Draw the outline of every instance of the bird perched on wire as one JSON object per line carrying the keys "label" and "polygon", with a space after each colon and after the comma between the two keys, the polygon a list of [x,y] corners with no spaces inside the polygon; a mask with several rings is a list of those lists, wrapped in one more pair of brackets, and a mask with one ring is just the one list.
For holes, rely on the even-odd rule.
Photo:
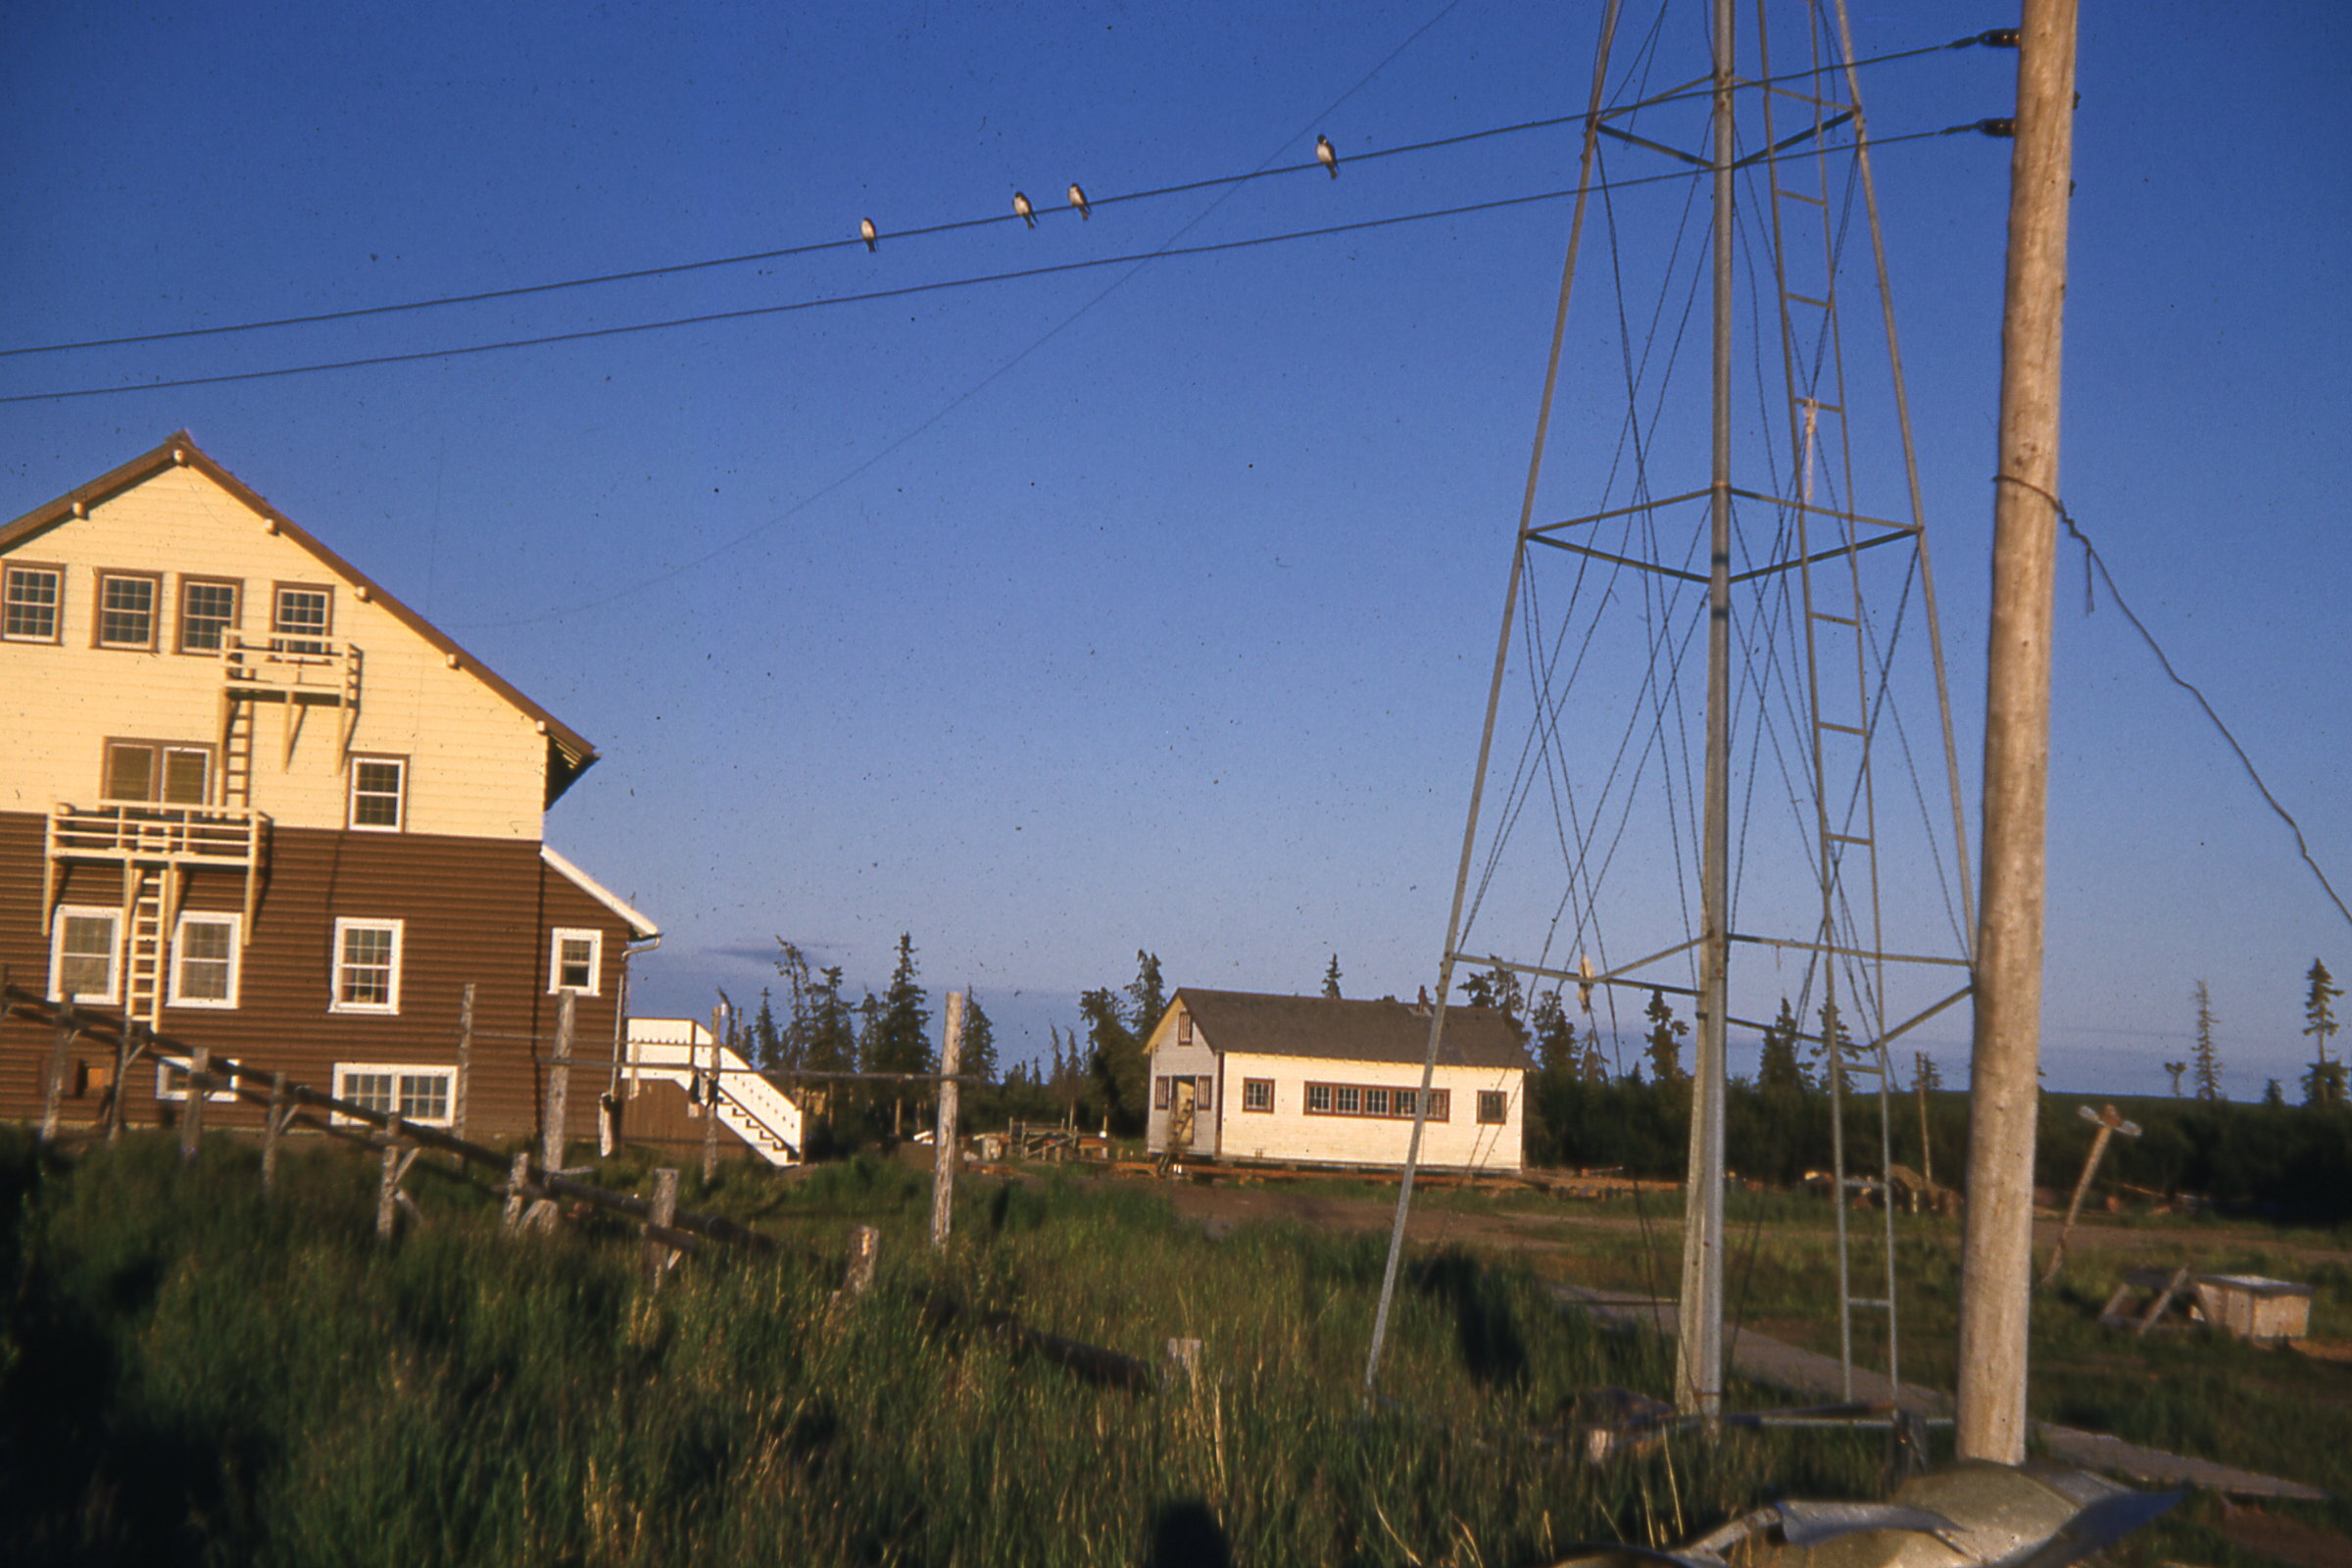
{"label": "bird perched on wire", "polygon": [[1024,193],[1016,191],[1013,198],[1013,210],[1032,230],[1036,225],[1033,206]]}
{"label": "bird perched on wire", "polygon": [[1087,197],[1078,183],[1072,182],[1068,188],[1068,200],[1070,205],[1078,211],[1083,221],[1091,216],[1090,207]]}
{"label": "bird perched on wire", "polygon": [[1316,159],[1329,172],[1332,178],[1336,179],[1339,171],[1336,151],[1325,135],[1318,133],[1316,140]]}
{"label": "bird perched on wire", "polygon": [[876,226],[870,219],[860,219],[858,228],[859,234],[869,252],[875,251],[877,247],[878,232]]}

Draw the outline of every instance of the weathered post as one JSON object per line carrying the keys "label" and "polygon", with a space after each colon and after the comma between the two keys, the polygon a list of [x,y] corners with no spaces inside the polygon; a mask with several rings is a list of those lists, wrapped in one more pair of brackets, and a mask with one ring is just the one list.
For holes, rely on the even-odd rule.
{"label": "weathered post", "polygon": [[2025,0],[2021,25],[2006,275],[1984,739],[1982,861],[1958,1361],[1956,1457],[2016,1465],[2025,1457],[2034,1166],[2046,885],[2046,819],[2051,652],[2056,556],[2061,359],[2077,26],[2077,0]]}
{"label": "weathered post", "polygon": [[45,1091],[40,1139],[43,1144],[54,1143],[59,1126],[65,1065],[70,1048],[76,1032],[74,1022],[74,999],[69,997],[61,1002],[57,1010],[51,1057]]}
{"label": "weathered post", "polygon": [[529,1160],[528,1151],[517,1151],[512,1158],[502,1212],[502,1229],[510,1235],[518,1230],[523,1216]]}
{"label": "weathered post", "polygon": [[568,1099],[568,1086],[572,1047],[575,995],[567,990],[560,998],[557,1032],[550,1070],[548,1096],[542,1139],[541,1166],[551,1174],[564,1168]]}
{"label": "weathered post", "polygon": [[720,1040],[731,1010],[722,1005],[712,1010],[710,1063],[704,1094],[704,1145],[702,1162],[702,1189],[707,1192],[714,1184],[717,1158],[718,1108],[722,1092]]}
{"label": "weathered post", "polygon": [[1170,1338],[1164,1343],[1163,1387],[1169,1390],[1196,1388],[1201,1372],[1202,1341],[1198,1338]]}
{"label": "weathered post", "polygon": [[396,1199],[400,1180],[405,1168],[401,1156],[403,1152],[395,1131],[398,1125],[396,1120],[387,1130],[382,1151],[376,1217],[376,1234],[379,1245],[390,1243],[394,1238],[396,1218]]}
{"label": "weathered post", "polygon": [[954,1191],[959,1152],[956,1131],[959,1096],[958,1071],[966,998],[962,992],[949,992],[946,1004],[933,1153],[934,1175],[929,1238],[934,1250],[943,1250],[948,1245],[952,1225]]}
{"label": "weathered post", "polygon": [[130,1068],[141,1053],[148,1025],[134,1021],[118,1034],[114,1055],[114,1066],[105,1106],[106,1138],[109,1143],[119,1142],[126,1117],[125,1095]]}
{"label": "weathered post", "polygon": [[2041,1283],[2044,1288],[2053,1284],[2060,1273],[2070,1238],[2083,1200],[2111,1137],[2116,1134],[2136,1138],[2142,1134],[2138,1125],[2124,1118],[2113,1104],[2108,1104],[2099,1112],[2094,1112],[2086,1105],[2078,1105],[2078,1114],[2097,1128],[2082,1173],[2074,1189],[2067,1212]]}
{"label": "weathered post", "polygon": [[280,1142],[287,1117],[286,1099],[286,1074],[282,1071],[273,1071],[271,1075],[270,1096],[266,1114],[265,1137],[262,1163],[262,1183],[265,1193],[272,1189],[278,1158]]}
{"label": "weathered post", "polygon": [[193,1162],[199,1154],[203,1130],[203,1108],[207,1092],[205,1087],[210,1075],[210,1052],[208,1046],[198,1045],[194,1050],[186,1079],[181,1122],[180,1156],[183,1163]]}
{"label": "weathered post", "polygon": [[643,1247],[644,1262],[650,1283],[658,1285],[673,1257],[672,1250],[655,1232],[673,1228],[676,1215],[679,1173],[675,1168],[658,1168],[653,1172],[655,1184],[651,1219],[646,1231]]}
{"label": "weathered post", "polygon": [[859,1298],[871,1288],[874,1279],[879,1250],[879,1231],[870,1225],[856,1225],[851,1230],[850,1255],[841,1296],[850,1299]]}
{"label": "weathered post", "polygon": [[475,985],[469,981],[462,985],[460,1017],[455,1079],[451,1112],[451,1133],[462,1140],[466,1134],[475,1000]]}

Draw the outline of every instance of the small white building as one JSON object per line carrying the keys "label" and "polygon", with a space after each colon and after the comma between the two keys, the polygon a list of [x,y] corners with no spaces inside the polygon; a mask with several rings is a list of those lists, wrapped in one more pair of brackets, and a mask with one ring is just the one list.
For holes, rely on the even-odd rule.
{"label": "small white building", "polygon": [[[1415,1119],[1432,1008],[1423,1004],[1186,989],[1178,991],[1145,1045],[1152,1077],[1149,1150],[1204,1158],[1401,1167]],[[1524,1084],[1532,1064],[1521,1042],[1499,1011],[1449,1005],[1432,1087],[1420,1162],[1426,1167],[1515,1172],[1523,1167]]]}

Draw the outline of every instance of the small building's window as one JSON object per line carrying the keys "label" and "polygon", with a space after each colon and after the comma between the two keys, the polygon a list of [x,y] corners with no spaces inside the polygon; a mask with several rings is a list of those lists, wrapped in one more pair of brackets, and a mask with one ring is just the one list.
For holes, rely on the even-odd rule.
{"label": "small building's window", "polygon": [[404,828],[405,781],[406,762],[404,759],[360,757],[353,760],[348,823],[355,830],[397,832]]}
{"label": "small building's window", "polygon": [[1427,1115],[1429,1121],[1441,1122],[1449,1121],[1449,1091],[1442,1090],[1430,1090],[1429,1095],[1429,1104]]}
{"label": "small building's window", "polygon": [[[163,1102],[183,1102],[188,1100],[190,1059],[183,1057],[164,1057],[157,1059],[156,1100]],[[237,1099],[236,1090],[223,1082],[207,1089],[203,1098],[208,1102],[227,1102]]]}
{"label": "small building's window", "polygon": [[97,647],[148,651],[154,649],[160,580],[159,575],[106,572],[99,575],[95,643]]}
{"label": "small building's window", "polygon": [[1410,1118],[1415,1117],[1418,1101],[1418,1092],[1414,1090],[1396,1090],[1394,1095],[1395,1104],[1394,1112],[1397,1117]]}
{"label": "small building's window", "polygon": [[64,573],[62,567],[11,564],[6,568],[4,601],[0,601],[0,634],[9,640],[56,642],[60,639],[60,611]]}
{"label": "small building's window", "polygon": [[271,646],[274,651],[304,654],[323,654],[329,651],[326,639],[331,629],[332,600],[331,589],[282,584],[275,588],[271,627]]}
{"label": "small building's window", "polygon": [[191,912],[181,915],[174,938],[170,1004],[173,1007],[233,1008],[238,1004],[241,946],[239,939],[240,915]]}
{"label": "small building's window", "polygon": [[1307,1084],[1305,1088],[1305,1108],[1309,1113],[1332,1113],[1333,1086],[1326,1084]]}
{"label": "small building's window", "polygon": [[1334,1109],[1337,1114],[1352,1115],[1361,1113],[1362,1092],[1357,1086],[1335,1086],[1334,1101]]}
{"label": "small building's window", "polygon": [[1274,1082],[1270,1079],[1246,1078],[1244,1082],[1243,1108],[1245,1112],[1272,1112],[1274,1096]]}
{"label": "small building's window", "polygon": [[1171,1079],[1166,1076],[1156,1076],[1154,1080],[1153,1101],[1153,1108],[1157,1110],[1165,1110],[1169,1108],[1171,1097]]}
{"label": "small building's window", "polygon": [[120,911],[112,908],[61,906],[56,911],[52,934],[49,998],[53,1000],[112,1004],[117,1002],[120,973]]}
{"label": "small building's window", "polygon": [[1379,1088],[1370,1088],[1363,1091],[1363,1114],[1370,1116],[1387,1116],[1390,1112],[1390,1091]]}
{"label": "small building's window", "polygon": [[592,996],[599,995],[600,985],[602,933],[594,930],[559,928],[552,932],[549,990],[551,994],[571,993]]}
{"label": "small building's window", "polygon": [[1213,1108],[1213,1078],[1207,1075],[1200,1075],[1196,1078],[1196,1098],[1198,1106],[1204,1111]]}
{"label": "small building's window", "polygon": [[1482,1125],[1499,1125],[1507,1122],[1508,1094],[1501,1091],[1480,1091],[1478,1095],[1477,1119]]}
{"label": "small building's window", "polygon": [[1190,1046],[1193,1042],[1193,1020],[1189,1012],[1180,1013],[1178,1021],[1177,1042],[1180,1046]]}
{"label": "small building's window", "polygon": [[404,922],[397,919],[364,919],[344,917],[335,920],[335,957],[330,1011],[397,1014],[400,1003],[401,957]]}
{"label": "small building's window", "polygon": [[233,581],[182,578],[177,647],[182,654],[217,654],[222,649],[227,632],[238,623],[241,585]]}
{"label": "small building's window", "polygon": [[451,1120],[456,1069],[449,1067],[374,1063],[337,1064],[334,1070],[334,1097],[371,1111],[428,1125],[448,1126]]}
{"label": "small building's window", "polygon": [[110,802],[203,806],[208,803],[212,756],[209,746],[168,742],[108,741],[102,794]]}

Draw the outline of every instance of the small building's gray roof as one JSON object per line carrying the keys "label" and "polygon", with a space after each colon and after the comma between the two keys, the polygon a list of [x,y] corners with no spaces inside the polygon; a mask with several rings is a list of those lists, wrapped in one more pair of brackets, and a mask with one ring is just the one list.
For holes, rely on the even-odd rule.
{"label": "small building's gray roof", "polygon": [[[1217,991],[1181,988],[1171,1002],[1185,1006],[1207,1045],[1219,1052],[1408,1064],[1420,1064],[1426,1055],[1432,1008],[1392,1000],[1355,1000]],[[1439,1065],[1529,1069],[1533,1062],[1502,1013],[1489,1007],[1447,1006]]]}

